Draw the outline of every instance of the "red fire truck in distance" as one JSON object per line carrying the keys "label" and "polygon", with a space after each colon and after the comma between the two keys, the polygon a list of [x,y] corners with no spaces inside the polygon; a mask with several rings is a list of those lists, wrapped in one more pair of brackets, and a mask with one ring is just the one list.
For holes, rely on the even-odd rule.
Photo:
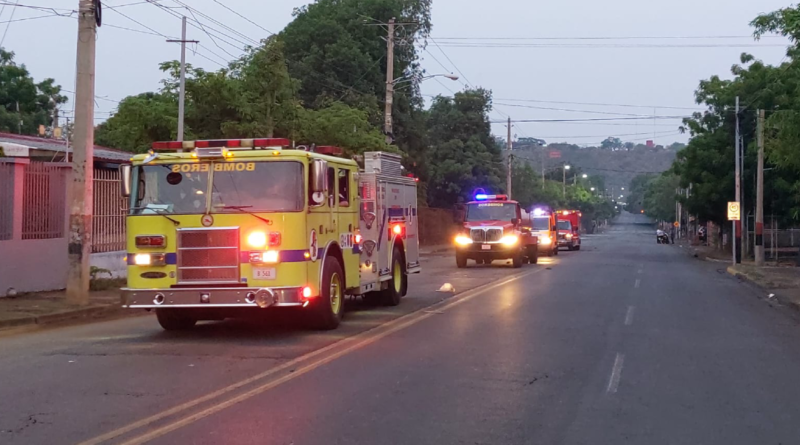
{"label": "red fire truck in distance", "polygon": [[557,214],[558,242],[558,247],[566,247],[569,251],[580,250],[581,245],[580,230],[580,220],[582,216],[581,212],[577,210],[559,210]]}
{"label": "red fire truck in distance", "polygon": [[468,260],[474,260],[478,264],[490,264],[495,260],[512,259],[513,267],[518,268],[525,262],[538,263],[538,253],[537,238],[531,234],[530,228],[522,225],[522,216],[519,203],[508,199],[507,195],[490,195],[480,192],[474,196],[474,200],[467,203],[463,227],[455,239],[456,251],[456,263],[459,268],[465,268]]}

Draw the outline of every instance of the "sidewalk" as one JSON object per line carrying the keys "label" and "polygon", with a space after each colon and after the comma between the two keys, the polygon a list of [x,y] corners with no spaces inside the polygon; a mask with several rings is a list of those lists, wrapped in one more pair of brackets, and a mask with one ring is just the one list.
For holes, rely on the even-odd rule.
{"label": "sidewalk", "polygon": [[101,291],[90,292],[90,304],[86,306],[76,306],[66,302],[66,291],[56,291],[25,294],[18,296],[0,298],[0,330],[14,327],[33,326],[41,326],[79,319],[99,319],[122,315],[129,312],[120,307],[119,289],[109,289]]}
{"label": "sidewalk", "polygon": [[795,267],[775,266],[766,266],[758,268],[752,263],[740,263],[742,264],[732,265],[727,267],[727,272],[732,275],[751,282],[762,288],[769,294],[775,295],[771,298],[777,298],[780,302],[788,305],[800,310],[800,268]]}

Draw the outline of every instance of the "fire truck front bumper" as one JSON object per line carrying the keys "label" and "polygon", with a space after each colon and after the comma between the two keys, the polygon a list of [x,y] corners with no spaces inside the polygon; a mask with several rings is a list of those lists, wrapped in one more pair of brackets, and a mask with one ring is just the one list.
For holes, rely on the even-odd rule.
{"label": "fire truck front bumper", "polygon": [[180,288],[158,289],[135,289],[125,288],[121,289],[121,303],[123,308],[141,308],[145,309],[164,308],[235,308],[302,307],[306,302],[302,295],[302,287],[253,288],[247,287],[222,287],[220,288]]}

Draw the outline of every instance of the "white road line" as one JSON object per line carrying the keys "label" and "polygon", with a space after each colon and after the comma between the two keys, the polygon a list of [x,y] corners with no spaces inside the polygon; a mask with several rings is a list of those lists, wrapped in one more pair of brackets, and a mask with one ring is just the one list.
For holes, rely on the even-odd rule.
{"label": "white road line", "polygon": [[629,326],[633,323],[634,308],[633,306],[629,306],[627,310],[626,316],[625,319],[625,325]]}
{"label": "white road line", "polygon": [[637,288],[639,288],[640,284],[640,279],[636,279],[634,287]]}
{"label": "white road line", "polygon": [[616,393],[620,382],[621,376],[624,360],[624,355],[617,353],[610,377],[609,382],[607,388],[607,393],[611,394]]}

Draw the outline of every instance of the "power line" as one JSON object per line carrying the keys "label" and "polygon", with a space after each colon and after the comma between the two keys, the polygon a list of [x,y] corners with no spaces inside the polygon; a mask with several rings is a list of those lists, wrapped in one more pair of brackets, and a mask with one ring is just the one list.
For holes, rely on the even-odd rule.
{"label": "power line", "polygon": [[[498,104],[505,106],[535,109],[546,110],[560,111],[567,112],[575,112],[595,114],[611,115],[645,117],[649,115],[638,114],[624,113],[611,112],[592,110],[570,109],[564,108],[544,107],[529,105],[509,104],[498,102]],[[650,114],[649,117],[653,117]]]}
{"label": "power line", "polygon": [[[535,40],[543,40],[547,41],[552,40],[643,40],[692,40],[715,39],[753,39],[752,35],[713,35],[709,36],[615,36],[583,36],[567,37],[563,36],[549,37],[436,37],[439,41],[450,40]],[[770,38],[783,38],[780,36],[763,36]]]}
{"label": "power line", "polygon": [[[540,123],[563,122],[583,122],[606,121],[646,120],[657,119],[682,119],[692,116],[645,116],[641,117],[628,117],[606,118],[596,118],[574,119],[520,119],[513,121],[519,123]],[[502,121],[490,121],[490,123],[505,123]]]}
{"label": "power line", "polygon": [[710,48],[752,48],[756,47],[760,48],[769,47],[787,47],[787,44],[764,44],[760,43],[726,44],[589,44],[577,43],[573,44],[565,43],[488,43],[466,42],[458,42],[444,43],[443,41],[442,46],[452,48],[559,48],[582,49],[626,49],[637,48],[641,49],[668,48],[691,48],[695,49]]}
{"label": "power line", "polygon": [[265,28],[261,25],[253,21],[224,4],[218,0],[214,0],[215,2],[216,3],[238,16],[243,19],[263,30],[271,35],[274,35],[274,33]]}
{"label": "power line", "polygon": [[494,100],[510,102],[527,102],[538,103],[561,104],[576,105],[599,106],[627,107],[632,108],[647,108],[651,109],[655,108],[666,109],[693,110],[698,111],[702,111],[702,108],[691,107],[683,107],[660,105],[638,105],[626,104],[608,103],[586,102],[553,101],[544,100],[522,99],[508,99],[500,98]]}
{"label": "power line", "polygon": [[445,57],[453,66],[456,70],[464,79],[468,84],[472,84],[467,77],[450,58],[446,53],[440,46],[432,37],[431,40],[442,53]]}
{"label": "power line", "polygon": [[16,11],[17,7],[18,0],[17,0],[14,5],[12,9],[9,21],[7,25],[3,34],[2,39],[0,39],[0,46],[1,48],[3,44],[9,29],[11,21],[13,21],[13,18]]}

